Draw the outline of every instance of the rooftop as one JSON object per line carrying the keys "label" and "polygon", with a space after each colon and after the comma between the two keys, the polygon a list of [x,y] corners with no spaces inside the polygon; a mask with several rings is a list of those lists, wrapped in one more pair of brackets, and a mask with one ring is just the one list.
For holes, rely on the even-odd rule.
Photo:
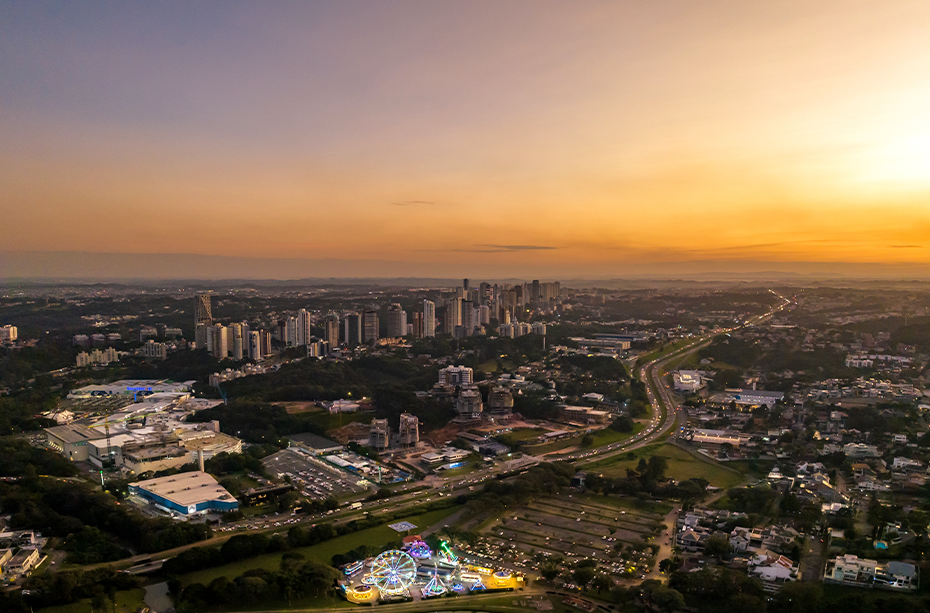
{"label": "rooftop", "polygon": [[307,447],[311,449],[329,449],[339,447],[341,447],[341,444],[333,441],[321,436],[311,433],[301,433],[288,436],[289,439]]}
{"label": "rooftop", "polygon": [[230,501],[234,500],[233,496],[221,486],[217,482],[211,475],[198,471],[183,473],[139,482],[135,486],[183,506],[187,506],[211,500],[223,500]]}
{"label": "rooftop", "polygon": [[69,424],[44,429],[47,433],[67,443],[75,443],[101,439],[105,438],[105,434],[84,425],[76,424]]}

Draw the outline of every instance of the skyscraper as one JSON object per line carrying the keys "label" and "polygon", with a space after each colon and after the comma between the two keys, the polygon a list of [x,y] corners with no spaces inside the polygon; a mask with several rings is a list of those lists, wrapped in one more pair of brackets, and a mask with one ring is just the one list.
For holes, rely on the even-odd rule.
{"label": "skyscraper", "polygon": [[436,308],[435,303],[428,300],[423,300],[423,331],[422,335],[425,337],[435,337]]}
{"label": "skyscraper", "polygon": [[329,345],[329,350],[331,351],[339,346],[340,335],[339,330],[339,317],[335,313],[331,313],[324,319],[324,339]]}
{"label": "skyscraper", "polygon": [[308,344],[310,337],[310,319],[309,314],[306,309],[300,309],[297,316],[296,343],[297,346],[303,346]]}
{"label": "skyscraper", "polygon": [[285,334],[285,338],[283,340],[286,346],[291,347],[297,345],[297,332],[298,326],[296,317],[288,317],[286,321]]}
{"label": "skyscraper", "polygon": [[233,323],[228,327],[231,331],[233,340],[232,345],[232,357],[236,360],[243,360],[243,333],[241,324]]}
{"label": "skyscraper", "polygon": [[350,313],[344,320],[344,331],[343,342],[349,347],[354,347],[362,342],[362,319],[360,315],[356,313]]}
{"label": "skyscraper", "polygon": [[462,325],[462,306],[463,300],[459,296],[450,300],[446,308],[446,316],[444,322],[444,332],[451,334],[455,334],[457,327]]}
{"label": "skyscraper", "polygon": [[213,333],[213,354],[216,359],[221,360],[225,359],[228,355],[228,338],[226,328],[221,324],[215,324],[212,329]]}
{"label": "skyscraper", "polygon": [[387,337],[394,338],[406,336],[407,332],[407,328],[406,313],[400,304],[394,303],[388,307],[387,320]]}
{"label": "skyscraper", "polygon": [[258,360],[262,357],[261,340],[261,332],[257,331],[251,331],[249,334],[249,357],[253,360]]}
{"label": "skyscraper", "polygon": [[471,336],[473,333],[476,326],[475,311],[472,301],[468,300],[461,301],[461,316],[462,336]]}
{"label": "skyscraper", "polygon": [[195,298],[195,341],[197,348],[203,348],[207,346],[208,330],[213,324],[211,301],[211,295],[207,293],[202,294],[197,294]]}
{"label": "skyscraper", "polygon": [[376,341],[380,338],[378,311],[367,310],[362,313],[362,343],[366,343]]}

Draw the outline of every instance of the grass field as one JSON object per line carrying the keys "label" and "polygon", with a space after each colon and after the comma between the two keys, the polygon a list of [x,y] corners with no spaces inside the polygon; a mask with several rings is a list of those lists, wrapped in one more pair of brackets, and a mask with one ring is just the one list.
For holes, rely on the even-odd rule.
{"label": "grass field", "polygon": [[515,443],[534,439],[548,431],[543,428],[518,428],[502,435],[501,436]]}
{"label": "grass field", "polygon": [[625,477],[627,468],[635,470],[640,458],[646,458],[656,455],[667,458],[668,463],[667,476],[679,481],[700,477],[706,479],[711,485],[726,489],[736,486],[744,480],[743,476],[739,473],[713,463],[703,461],[694,457],[687,452],[673,445],[665,444],[647,446],[633,451],[634,459],[627,459],[626,453],[586,466],[588,470],[597,471],[608,477]]}
{"label": "grass field", "polygon": [[365,424],[369,424],[374,417],[369,413],[354,413],[346,414],[342,413],[332,414],[324,410],[320,410],[305,414],[310,420],[319,425],[326,431],[337,429],[353,422]]}
{"label": "grass field", "polygon": [[620,432],[610,428],[605,428],[596,432],[593,434],[594,442],[590,447],[599,447],[628,439],[634,436],[644,429],[646,423],[642,422],[635,422],[632,432]]}
{"label": "grass field", "polygon": [[[313,558],[325,564],[330,564],[333,555],[347,552],[362,545],[382,545],[403,537],[384,523],[384,525],[341,536],[313,546],[295,549],[309,558]],[[280,566],[280,562],[283,552],[264,555],[230,564],[194,572],[181,577],[182,583],[186,585],[198,582],[206,585],[218,577],[223,576],[232,579],[253,568],[261,568],[269,570],[277,570]],[[454,506],[449,508],[403,518],[420,528],[424,529],[440,521],[460,509]],[[403,521],[398,519],[391,522]]]}
{"label": "grass field", "polygon": [[[118,613],[133,613],[144,606],[144,598],[145,590],[142,588],[132,590],[120,591],[115,593],[115,609],[106,609]],[[92,613],[92,609],[90,599],[83,599],[76,602],[65,605],[40,609],[37,613]]]}

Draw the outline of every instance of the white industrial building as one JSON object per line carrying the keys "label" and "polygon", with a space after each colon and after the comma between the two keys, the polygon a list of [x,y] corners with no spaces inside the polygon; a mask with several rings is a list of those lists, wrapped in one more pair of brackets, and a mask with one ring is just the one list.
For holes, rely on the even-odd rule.
{"label": "white industrial building", "polygon": [[691,370],[679,370],[673,374],[674,387],[677,391],[688,392],[696,392],[703,387],[703,379],[700,372]]}

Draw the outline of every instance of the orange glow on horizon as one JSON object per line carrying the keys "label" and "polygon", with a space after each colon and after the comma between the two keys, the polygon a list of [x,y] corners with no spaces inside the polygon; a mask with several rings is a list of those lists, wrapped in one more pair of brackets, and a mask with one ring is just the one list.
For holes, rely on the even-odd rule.
{"label": "orange glow on horizon", "polygon": [[0,94],[0,213],[7,228],[2,251],[71,251],[198,254],[269,258],[380,260],[398,263],[475,264],[605,271],[619,263],[713,261],[930,263],[930,45],[930,13],[925,2],[790,2],[761,6],[723,0],[696,7],[670,3],[594,3],[582,6],[480,3],[465,8],[407,3],[376,7],[361,17],[338,3],[290,8],[270,17],[245,4],[223,22],[158,23],[152,37],[132,48],[139,8],[123,7],[101,40],[87,24],[60,25],[39,7],[8,8],[11,57],[0,64],[0,78],[13,85]]}

